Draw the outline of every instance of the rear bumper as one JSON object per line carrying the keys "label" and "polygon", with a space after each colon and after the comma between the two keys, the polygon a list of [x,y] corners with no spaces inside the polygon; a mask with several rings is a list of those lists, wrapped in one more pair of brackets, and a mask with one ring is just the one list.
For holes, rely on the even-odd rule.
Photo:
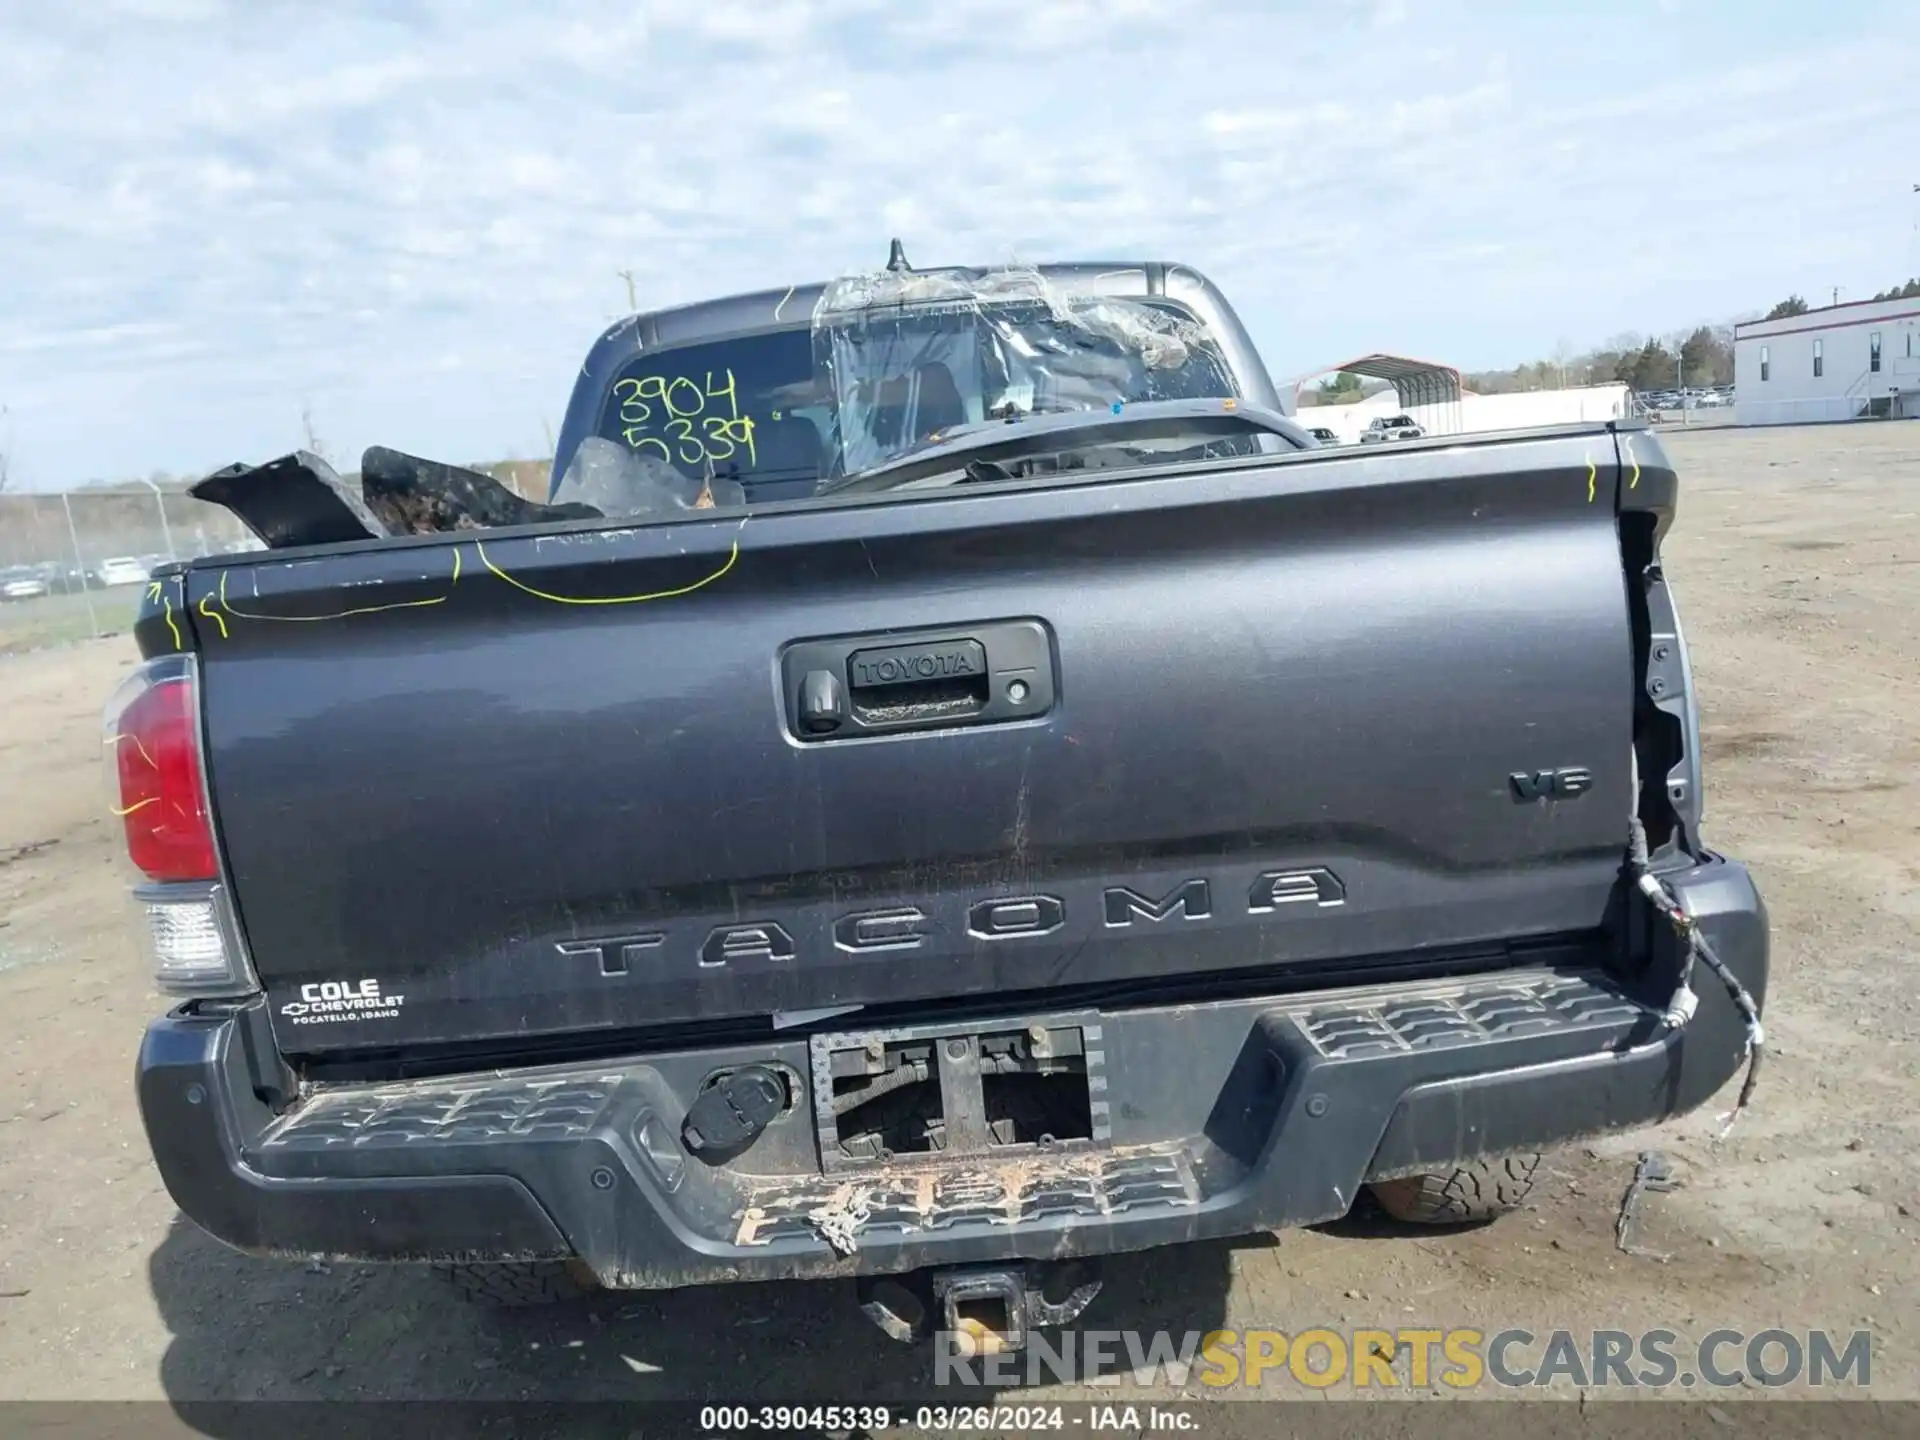
{"label": "rear bumper", "polygon": [[[611,1287],[666,1288],[719,1281],[878,1273],[982,1261],[1095,1255],[1324,1221],[1345,1213],[1363,1183],[1484,1154],[1541,1147],[1676,1116],[1705,1102],[1736,1070],[1742,1053],[1742,1025],[1723,993],[1703,986],[1698,1014],[1683,1032],[1663,1033],[1655,1022],[1673,973],[1663,937],[1655,936],[1645,972],[1631,983],[1604,972],[1526,967],[1455,980],[1106,1012],[1089,1017],[1103,1056],[1109,1139],[1074,1155],[1009,1149],[1006,1160],[879,1164],[821,1175],[812,1118],[804,1102],[729,1164],[713,1167],[684,1153],[677,1138],[686,1100],[716,1068],[759,1061],[808,1074],[806,1040],[316,1092],[277,1114],[257,1094],[254,1016],[172,1014],[150,1027],[139,1061],[138,1098],[159,1169],[179,1208],[223,1242],[257,1253],[391,1260],[510,1260],[577,1256]],[[1717,860],[1669,878],[1727,963],[1762,1000],[1768,965],[1766,912],[1743,867]],[[852,1218],[856,1249],[844,1255],[821,1236],[822,1214]]]}

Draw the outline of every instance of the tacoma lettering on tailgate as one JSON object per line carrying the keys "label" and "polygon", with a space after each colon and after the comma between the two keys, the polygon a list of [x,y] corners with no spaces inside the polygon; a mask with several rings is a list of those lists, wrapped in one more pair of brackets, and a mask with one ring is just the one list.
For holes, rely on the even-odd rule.
{"label": "tacoma lettering on tailgate", "polygon": [[[590,940],[559,942],[555,949],[568,956],[596,955],[602,976],[626,976],[641,952],[665,948],[691,956],[701,968],[725,967],[731,960],[786,961],[799,957],[800,948],[786,927],[770,919],[729,923],[679,934],[664,929]],[[914,950],[936,934],[934,918],[916,904],[850,912],[832,921],[832,945],[843,953],[862,954]],[[1201,922],[1216,918],[1212,883],[1202,876],[1180,882],[1163,896],[1144,895],[1126,886],[1109,886],[1100,894],[1105,927],[1115,928],[1174,921]],[[1068,916],[1065,898],[1043,893],[983,898],[965,909],[966,935],[979,941],[1040,937],[1062,928]],[[1346,897],[1344,883],[1328,868],[1266,871],[1255,878],[1243,900],[1244,914],[1270,914],[1299,904],[1321,908],[1342,905]]]}

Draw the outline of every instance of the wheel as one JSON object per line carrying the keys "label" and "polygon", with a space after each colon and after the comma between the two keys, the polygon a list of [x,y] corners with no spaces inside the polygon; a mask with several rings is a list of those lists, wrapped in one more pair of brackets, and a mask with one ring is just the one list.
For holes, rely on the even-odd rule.
{"label": "wheel", "polygon": [[451,1283],[467,1301],[496,1308],[522,1308],[568,1302],[584,1298],[599,1288],[588,1269],[576,1259],[542,1261],[437,1265],[433,1269]]}
{"label": "wheel", "polygon": [[1536,1152],[1478,1159],[1446,1171],[1429,1172],[1377,1183],[1370,1187],[1378,1203],[1393,1219],[1416,1224],[1457,1224],[1490,1219],[1519,1208],[1530,1194],[1543,1155]]}

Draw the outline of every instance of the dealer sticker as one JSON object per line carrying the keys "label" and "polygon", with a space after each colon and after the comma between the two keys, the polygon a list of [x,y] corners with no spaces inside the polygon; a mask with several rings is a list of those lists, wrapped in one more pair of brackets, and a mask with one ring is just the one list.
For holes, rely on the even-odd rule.
{"label": "dealer sticker", "polygon": [[299,988],[299,999],[280,1005],[279,1012],[297,1026],[343,1021],[366,1021],[398,1018],[404,995],[383,993],[379,981],[371,977],[355,981],[327,981],[302,984]]}

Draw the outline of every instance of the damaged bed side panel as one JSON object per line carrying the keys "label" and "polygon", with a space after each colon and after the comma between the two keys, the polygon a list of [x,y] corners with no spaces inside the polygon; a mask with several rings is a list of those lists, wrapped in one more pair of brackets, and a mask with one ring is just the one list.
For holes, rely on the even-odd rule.
{"label": "damaged bed side panel", "polygon": [[236,463],[205,477],[188,491],[194,498],[226,507],[269,549],[342,543],[383,537],[391,533],[367,505],[357,487],[348,483],[322,458],[302,450],[255,467]]}
{"label": "damaged bed side panel", "polygon": [[601,518],[602,510],[582,504],[547,504],[524,499],[487,474],[374,446],[365,452],[357,481],[340,476],[323,457],[300,451],[258,466],[235,464],[211,474],[189,490],[194,498],[225,506],[269,549],[321,546],[401,536]]}

